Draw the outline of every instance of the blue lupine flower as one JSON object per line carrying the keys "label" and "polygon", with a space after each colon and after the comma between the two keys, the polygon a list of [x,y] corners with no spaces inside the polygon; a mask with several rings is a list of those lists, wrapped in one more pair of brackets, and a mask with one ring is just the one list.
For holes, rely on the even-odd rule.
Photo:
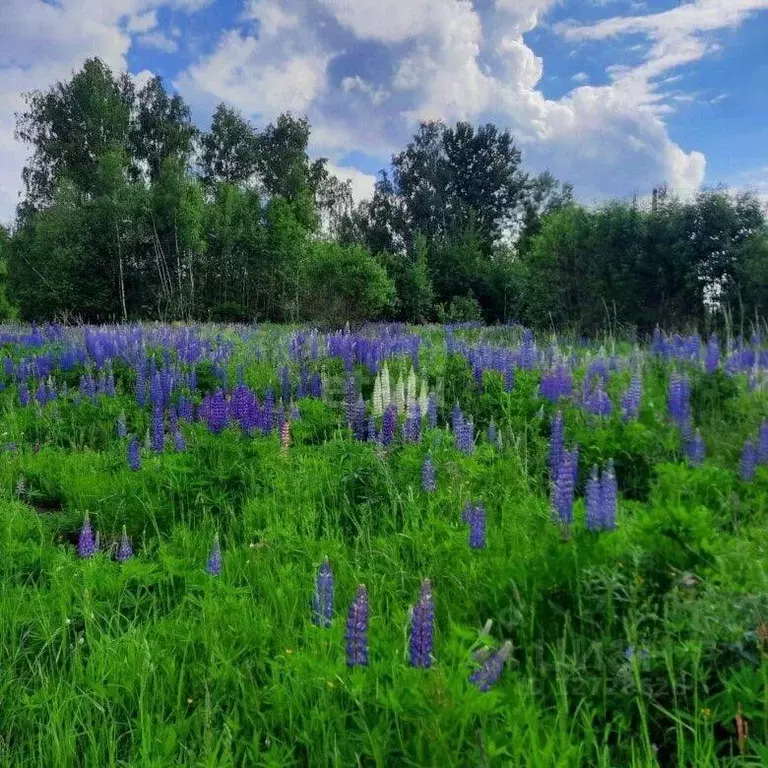
{"label": "blue lupine flower", "polygon": [[564,425],[562,412],[558,411],[553,419],[551,427],[549,459],[550,476],[555,482],[564,451]]}
{"label": "blue lupine flower", "polygon": [[332,618],[334,591],[334,579],[328,558],[325,557],[320,567],[316,578],[315,591],[313,598],[313,623],[319,626],[327,628],[331,626]]}
{"label": "blue lupine flower", "polygon": [[421,412],[418,403],[413,403],[410,408],[404,424],[403,432],[404,442],[409,443],[419,443],[421,439]]}
{"label": "blue lupine flower", "polygon": [[206,572],[210,575],[219,576],[222,569],[222,557],[218,534],[218,533],[214,535],[214,540],[208,561],[206,567]]}
{"label": "blue lupine flower", "polygon": [[132,471],[137,471],[141,468],[140,448],[138,439],[134,436],[132,436],[129,441],[127,449],[128,464]]}
{"label": "blue lupine flower", "polygon": [[369,602],[365,585],[361,584],[357,590],[356,596],[349,608],[345,638],[347,663],[348,667],[367,666],[369,653],[368,642]]}
{"label": "blue lupine flower", "polygon": [[21,406],[26,406],[29,404],[31,397],[28,389],[26,383],[22,383],[19,388],[19,398]]}
{"label": "blue lupine flower", "polygon": [[89,513],[86,512],[78,539],[78,553],[81,558],[90,558],[97,550],[96,543],[91,525]]}
{"label": "blue lupine flower", "polygon": [[116,428],[117,434],[120,439],[126,438],[127,432],[127,428],[125,414],[121,413],[117,419]]}
{"label": "blue lupine flower", "polygon": [[389,403],[384,410],[382,419],[381,442],[383,446],[387,447],[393,442],[397,423],[397,409],[394,403]]}
{"label": "blue lupine flower", "polygon": [[133,552],[131,544],[127,534],[125,524],[122,529],[122,534],[120,544],[115,558],[120,562],[124,562],[131,558]]}
{"label": "blue lupine flower", "polygon": [[603,471],[600,490],[601,502],[600,527],[604,530],[614,530],[616,526],[618,491],[616,478],[612,460],[610,460],[607,469]]}
{"label": "blue lupine flower", "polygon": [[668,405],[669,407],[670,418],[681,428],[690,421],[690,390],[688,380],[685,375],[680,376],[676,374],[672,374],[669,385]]}
{"label": "blue lupine flower", "polygon": [[437,424],[437,402],[434,393],[430,393],[428,397],[427,406],[427,423],[430,428],[435,428]]}
{"label": "blue lupine flower", "polygon": [[558,469],[554,488],[553,501],[556,512],[561,523],[568,525],[572,523],[574,494],[574,455],[572,451],[564,450]]}
{"label": "blue lupine flower", "polygon": [[183,434],[180,429],[177,428],[174,433],[174,450],[177,452],[184,452],[186,449],[186,441]]}
{"label": "blue lupine flower", "polygon": [[473,549],[483,549],[486,545],[486,517],[484,507],[480,504],[474,504],[467,502],[462,514],[462,520],[469,525],[469,546]]}
{"label": "blue lupine flower", "polygon": [[635,373],[633,377],[630,385],[622,397],[622,414],[625,421],[635,418],[638,415],[642,398],[642,381],[639,373]]}
{"label": "blue lupine flower", "polygon": [[500,650],[491,656],[479,669],[472,673],[469,679],[482,692],[487,692],[498,680],[503,670],[504,664],[511,651],[512,647],[511,641],[506,641]]}
{"label": "blue lupine flower", "polygon": [[595,465],[587,482],[586,493],[586,527],[591,531],[597,531],[601,529],[602,525],[602,501],[601,484],[598,475],[598,467]]}
{"label": "blue lupine flower", "polygon": [[209,431],[215,434],[220,433],[227,425],[228,420],[226,399],[223,391],[220,389],[209,396],[206,416]]}
{"label": "blue lupine flower", "polygon": [[413,608],[411,619],[410,662],[411,666],[419,668],[429,668],[432,663],[432,655],[434,635],[434,620],[435,616],[433,595],[430,581],[425,579],[422,584],[420,598]]}
{"label": "blue lupine flower", "polygon": [[423,463],[422,470],[422,486],[424,491],[430,493],[436,491],[436,474],[434,465],[430,456],[426,456]]}
{"label": "blue lupine flower", "polygon": [[463,419],[455,436],[455,440],[456,448],[462,453],[466,455],[472,455],[475,446],[474,439],[474,425],[471,419]]}
{"label": "blue lupine flower", "polygon": [[151,430],[151,440],[152,450],[156,453],[162,453],[164,449],[165,438],[164,427],[163,411],[161,406],[155,405],[153,408]]}
{"label": "blue lupine flower", "polygon": [[754,477],[758,460],[758,453],[755,444],[752,440],[747,439],[744,444],[741,456],[740,467],[740,476],[743,481],[751,481]]}
{"label": "blue lupine flower", "polygon": [[366,412],[366,404],[360,394],[350,413],[350,425],[356,438],[361,441],[365,440],[366,436],[367,421]]}
{"label": "blue lupine flower", "polygon": [[464,418],[460,406],[457,401],[452,412],[452,430],[455,436],[459,433],[464,420]]}

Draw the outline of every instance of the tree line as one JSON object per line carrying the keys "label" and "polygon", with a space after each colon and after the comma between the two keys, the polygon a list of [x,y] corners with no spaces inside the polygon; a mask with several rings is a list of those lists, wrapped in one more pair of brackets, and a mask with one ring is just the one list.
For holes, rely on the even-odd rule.
{"label": "tree line", "polygon": [[139,89],[127,74],[115,75],[100,59],[91,59],[69,80],[27,95],[25,110],[17,115],[17,137],[31,149],[23,174],[23,194],[12,228],[0,230],[0,317],[79,319],[95,322],[135,319],[253,321],[310,321],[328,325],[370,319],[507,322],[515,320],[540,329],[571,327],[588,334],[611,324],[647,331],[657,325],[680,327],[705,324],[715,309],[729,309],[747,319],[768,314],[768,230],[764,211],[755,195],[708,189],[685,201],[661,191],[650,208],[634,199],[587,208],[574,202],[573,187],[546,173],[530,175],[510,133],[491,124],[423,122],[407,145],[379,175],[372,197],[354,206],[350,186],[329,172],[327,160],[309,158],[309,121],[287,113],[259,129],[227,105],[220,103],[206,132],[194,126],[188,105],[156,76]]}

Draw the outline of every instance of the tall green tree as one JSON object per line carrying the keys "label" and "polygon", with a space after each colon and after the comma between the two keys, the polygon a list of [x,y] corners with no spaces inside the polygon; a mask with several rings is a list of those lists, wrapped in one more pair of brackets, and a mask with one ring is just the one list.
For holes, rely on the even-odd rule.
{"label": "tall green tree", "polygon": [[126,74],[117,79],[100,59],[88,59],[70,81],[58,83],[47,91],[35,91],[26,95],[26,109],[17,116],[16,138],[30,145],[32,152],[22,174],[26,195],[22,208],[34,210],[51,202],[59,182],[69,180],[81,193],[90,194],[96,184],[100,159],[106,152],[123,152],[128,144],[134,95],[133,83]]}
{"label": "tall green tree", "polygon": [[244,184],[252,179],[256,173],[260,162],[260,145],[258,133],[238,111],[222,103],[217,108],[214,114],[210,131],[201,135],[201,173],[204,183],[210,188],[219,183],[234,185]]}

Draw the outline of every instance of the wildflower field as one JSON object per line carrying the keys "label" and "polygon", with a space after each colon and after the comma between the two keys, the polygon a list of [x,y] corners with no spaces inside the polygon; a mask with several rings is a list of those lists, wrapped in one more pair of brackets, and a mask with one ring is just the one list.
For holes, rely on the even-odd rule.
{"label": "wildflower field", "polygon": [[279,326],[142,326],[0,327],[0,764],[12,766],[653,766],[768,765],[768,347],[758,333],[705,338],[657,333],[645,343],[541,337],[516,326],[467,326],[373,326],[330,333]]}

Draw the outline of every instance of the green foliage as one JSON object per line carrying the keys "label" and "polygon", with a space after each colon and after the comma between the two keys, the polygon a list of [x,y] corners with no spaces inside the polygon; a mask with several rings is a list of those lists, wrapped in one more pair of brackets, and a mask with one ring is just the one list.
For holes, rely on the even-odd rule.
{"label": "green foliage", "polygon": [[338,327],[346,321],[357,322],[367,318],[377,319],[393,306],[395,295],[395,287],[380,264],[360,246],[345,246],[330,242],[317,242],[312,245],[302,272],[302,306],[305,316],[315,318],[332,327]]}

